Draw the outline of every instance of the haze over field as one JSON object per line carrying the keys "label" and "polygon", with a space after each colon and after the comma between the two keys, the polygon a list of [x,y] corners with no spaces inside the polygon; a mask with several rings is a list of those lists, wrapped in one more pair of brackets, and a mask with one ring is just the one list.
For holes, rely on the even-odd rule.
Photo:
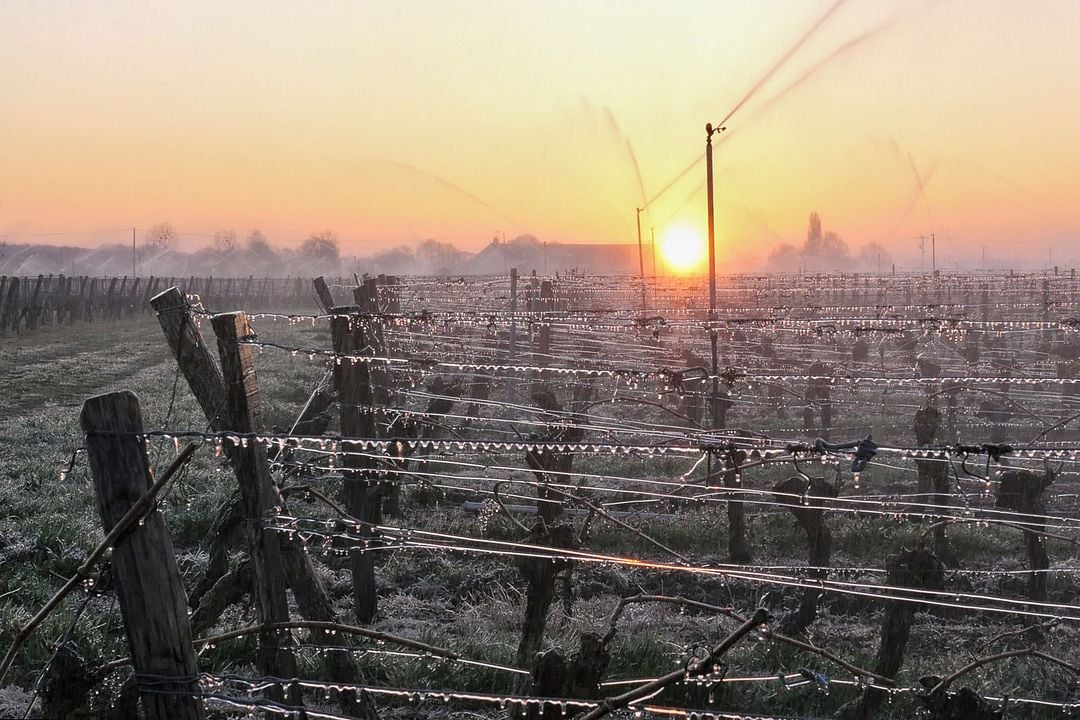
{"label": "haze over field", "polygon": [[290,3],[67,3],[15,0],[0,5],[0,134],[0,242],[96,245],[127,243],[162,221],[172,223],[182,250],[212,245],[216,232],[261,230],[272,244],[296,248],[314,232],[332,228],[345,255],[368,256],[431,239],[478,253],[496,236],[532,235],[549,243],[635,243],[635,208],[641,207],[645,239],[704,235],[704,123],[727,123],[715,146],[718,254],[725,270],[806,265],[798,255],[813,246],[807,217],[818,211],[828,233],[845,240],[849,259],[872,271],[886,253],[908,270],[930,266],[916,237],[935,235],[938,266],[989,266],[1035,267],[1076,263],[1080,209],[1080,2],[774,0],[763,2],[500,2]]}

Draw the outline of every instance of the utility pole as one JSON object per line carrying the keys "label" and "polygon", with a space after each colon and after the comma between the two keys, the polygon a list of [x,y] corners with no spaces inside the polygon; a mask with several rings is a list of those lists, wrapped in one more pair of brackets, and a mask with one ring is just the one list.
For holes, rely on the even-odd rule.
{"label": "utility pole", "polygon": [[[713,183],[712,134],[724,131],[724,127],[714,128],[710,122],[705,125],[706,135],[707,201],[708,250],[710,294],[710,306],[709,319],[714,321],[716,313],[716,276]],[[716,368],[715,333],[713,338],[713,355],[714,373]]]}
{"label": "utility pole", "polygon": [[651,227],[651,243],[652,265],[652,275],[655,280],[656,274],[656,262],[655,239],[655,227]]}
{"label": "utility pole", "polygon": [[643,246],[641,232],[641,225],[640,214],[644,208],[636,208],[636,216],[637,236],[639,255],[639,273],[641,285],[641,306],[642,318],[644,318],[646,313],[646,293],[644,275]]}
{"label": "utility pole", "polygon": [[136,230],[133,226],[132,231],[132,279],[136,278]]}
{"label": "utility pole", "polygon": [[709,315],[710,327],[709,331],[711,348],[712,374],[712,398],[711,419],[714,427],[717,421],[718,409],[719,378],[718,363],[717,331],[713,324],[716,318],[716,279],[713,180],[712,137],[714,133],[724,131],[724,127],[714,128],[710,122],[705,125],[706,137],[707,200],[707,216],[710,304]]}

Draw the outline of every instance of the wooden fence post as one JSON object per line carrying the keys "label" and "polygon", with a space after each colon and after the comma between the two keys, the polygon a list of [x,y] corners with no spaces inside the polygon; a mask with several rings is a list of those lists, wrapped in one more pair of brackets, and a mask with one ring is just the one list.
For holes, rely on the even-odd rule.
{"label": "wooden fence post", "polygon": [[57,317],[56,321],[58,325],[63,324],[68,310],[68,296],[72,278],[61,275],[57,293]]}
{"label": "wooden fence post", "polygon": [[118,318],[122,317],[124,304],[128,282],[128,277],[124,275],[120,282],[120,283],[111,313],[113,317]]}
{"label": "wooden fence post", "polygon": [[103,319],[110,318],[114,316],[114,305],[118,281],[118,277],[113,277],[110,282],[107,290],[101,315]]}
{"label": "wooden fence post", "polygon": [[[373,438],[375,434],[375,417],[371,411],[372,397],[368,363],[342,359],[333,366],[333,383],[340,405],[341,434],[343,438]],[[369,523],[381,523],[381,499],[377,482],[371,476],[372,461],[355,453],[345,453],[344,462],[346,511],[354,517]],[[377,609],[372,553],[355,549],[351,556],[354,597],[354,609],[356,620],[361,623],[369,623],[374,619]],[[334,352],[341,355],[356,355],[366,346],[364,331],[359,316],[353,314],[355,307],[332,307],[331,333]],[[369,534],[365,528],[361,534]]]}
{"label": "wooden fence post", "polygon": [[335,305],[333,297],[323,276],[314,278],[313,283],[321,309],[325,312],[329,312]]}
{"label": "wooden fence post", "polygon": [[[264,517],[272,513],[278,496],[272,484],[266,458],[266,449],[261,443],[225,441],[231,448],[243,511],[249,534],[249,546],[254,572],[254,594],[258,623],[264,627],[259,634],[259,650],[256,663],[260,672],[270,676],[290,678],[297,676],[295,658],[288,647],[281,647],[283,638],[265,626],[274,623],[287,622],[289,618],[283,560],[279,539],[264,528]],[[241,340],[252,336],[252,331],[245,312],[215,314],[212,324],[217,337],[229,417],[234,431],[242,434],[254,432],[258,428],[259,390],[253,367],[253,352],[251,346],[239,344]],[[302,697],[298,687],[290,686],[289,701],[296,705],[302,705]],[[283,699],[281,690],[272,690],[269,695],[279,702]]]}
{"label": "wooden fence post", "polygon": [[134,277],[131,287],[127,310],[127,314],[130,316],[141,310],[138,303],[139,295],[139,290],[141,281],[141,277]]}
{"label": "wooden fence post", "polygon": [[[148,720],[202,720],[205,716],[196,678],[198,672],[187,611],[187,600],[176,564],[172,541],[162,516],[153,511],[115,545],[112,557],[118,599],[128,637],[132,662],[136,675],[176,678],[173,682],[165,681],[142,693],[143,707]],[[107,533],[151,485],[139,400],[132,392],[122,391],[90,398],[83,405],[80,420],[86,439],[87,455],[104,528]]]}
{"label": "wooden fence post", "polygon": [[41,311],[39,301],[41,289],[44,281],[44,275],[39,274],[35,283],[30,301],[26,309],[27,315],[27,330],[34,329],[37,325],[39,320],[40,312]]}
{"label": "wooden fence post", "polygon": [[[538,322],[537,330],[533,335],[533,364],[537,367],[545,368],[554,365],[551,355],[551,349],[552,329],[546,314],[552,310],[554,304],[553,287],[550,281],[546,280],[539,283],[538,294],[534,304],[534,312],[530,317],[530,323]],[[537,373],[538,380],[533,386],[532,392],[536,392],[544,388],[551,378],[551,370],[542,370]]]}
{"label": "wooden fence post", "polygon": [[204,410],[211,428],[215,431],[234,429],[230,423],[225,405],[226,393],[224,383],[210,352],[204,343],[198,327],[191,318],[191,310],[183,293],[175,286],[151,298],[150,304],[156,313],[163,332],[177,362],[199,404]]}
{"label": "wooden fence post", "polygon": [[14,329],[18,322],[18,316],[16,312],[19,294],[20,278],[16,276],[12,276],[9,283],[6,302],[4,303],[3,314],[0,318],[0,330]]}
{"label": "wooden fence post", "polygon": [[149,276],[144,296],[140,306],[145,313],[145,308],[149,302],[150,299],[154,294],[160,282],[159,278],[153,276]]}
{"label": "wooden fence post", "polygon": [[0,334],[6,329],[3,320],[6,314],[7,301],[9,286],[9,282],[17,279],[13,276],[11,277],[5,276],[0,276]]}
{"label": "wooden fence post", "polygon": [[[191,310],[183,294],[176,288],[171,288],[152,299],[151,304],[157,312],[164,333],[197,400],[214,431],[239,430],[232,422],[226,402],[225,383],[190,315]],[[279,539],[283,545],[281,555],[284,559],[284,569],[302,615],[309,620],[330,621],[335,619],[332,604],[307,553],[296,539]],[[348,651],[326,653],[327,670],[334,682],[353,683],[360,676]],[[344,711],[358,717],[375,718],[374,706],[368,694],[344,691],[341,698]],[[227,559],[214,571],[208,569],[209,578],[203,579],[212,586],[228,567]],[[272,504],[284,506],[276,488],[271,485]],[[215,543],[211,548],[211,558],[227,551]],[[235,446],[230,445],[225,448],[231,460]],[[313,634],[317,643],[324,639],[321,631]],[[326,644],[334,643],[328,634],[325,639]],[[264,452],[262,466],[267,467]],[[253,373],[251,377],[253,385],[256,379]],[[321,429],[311,431],[319,435]]]}

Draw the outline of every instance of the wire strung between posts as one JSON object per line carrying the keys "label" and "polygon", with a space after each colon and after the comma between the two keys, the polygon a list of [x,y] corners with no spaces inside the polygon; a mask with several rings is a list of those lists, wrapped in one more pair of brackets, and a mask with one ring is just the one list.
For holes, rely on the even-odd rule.
{"label": "wire strung between posts", "polygon": [[[825,579],[805,580],[794,576],[750,571],[742,567],[676,564],[631,557],[466,536],[367,523],[351,518],[345,520],[277,515],[270,517],[266,530],[282,533],[308,544],[314,539],[326,540],[340,552],[344,543],[347,550],[363,552],[369,548],[377,548],[381,538],[387,538],[403,547],[432,550],[444,550],[485,555],[532,558],[605,564],[650,570],[677,572],[749,581],[755,583],[818,590],[881,600],[890,600],[943,607],[1056,620],[1080,621],[1080,606],[987,596],[970,593],[941,591],[901,586],[881,585]],[[976,601],[984,601],[982,605],[969,604]]]}
{"label": "wire strung between posts", "polygon": [[[640,382],[648,380],[669,381],[675,371],[667,367],[648,370],[609,367],[591,368],[493,363],[476,363],[440,360],[435,354],[429,357],[402,357],[341,353],[326,349],[287,345],[275,342],[248,339],[239,341],[240,345],[284,351],[296,356],[304,355],[310,359],[321,358],[339,364],[343,362],[417,367],[430,371],[438,369],[461,372],[546,374],[602,378],[620,378]],[[834,386],[839,384],[901,386],[935,386],[945,382],[976,385],[1052,385],[1071,386],[1080,384],[1080,378],[1009,376],[927,376],[923,377],[860,375],[844,374],[766,373],[750,372],[731,367],[718,374],[704,373],[700,379],[709,382],[716,380],[730,386],[737,382],[822,382]]]}
{"label": "wire strung between posts", "polygon": [[[592,709],[600,703],[583,699],[504,695],[432,689],[389,687],[308,679],[264,677],[260,678],[202,673],[195,680],[208,689],[200,693],[178,692],[163,688],[175,687],[179,681],[189,682],[193,679],[150,675],[137,675],[141,692],[227,702],[248,712],[262,708],[284,715],[298,710],[282,703],[254,697],[245,698],[226,695],[226,691],[237,691],[254,694],[273,689],[285,690],[294,687],[321,692],[326,696],[345,691],[362,692],[407,704],[464,702],[494,705],[503,710],[513,707],[556,707],[563,711]],[[825,693],[832,686],[862,689],[873,687],[889,696],[924,695],[926,688],[885,686],[874,683],[872,678],[862,677],[851,680],[807,672],[768,674],[746,677],[714,677],[688,678],[685,682],[706,687],[728,683],[755,683],[778,686],[784,690],[812,687]],[[799,716],[730,712],[651,704],[647,700],[630,705],[636,711],[663,717],[714,718],[721,720],[815,720],[810,716]],[[1080,702],[1066,702],[1008,696],[1007,703],[1071,712],[1080,708]],[[330,720],[348,720],[344,716],[305,708],[307,715]],[[602,683],[610,687],[651,682],[656,677]],[[1006,702],[1006,697],[983,696],[988,702]]]}
{"label": "wire strung between posts", "polygon": [[[416,483],[443,490],[465,490],[477,496],[493,496],[493,490],[433,482],[434,479],[487,483],[504,482],[535,488],[549,487],[568,493],[590,492],[630,496],[632,501],[600,503],[601,507],[610,509],[630,502],[636,505],[663,502],[722,503],[735,502],[749,506],[774,508],[787,512],[793,508],[813,506],[814,510],[857,517],[881,517],[894,520],[909,519],[994,524],[1020,529],[1037,522],[1049,528],[1080,529],[1080,517],[1021,512],[1002,508],[937,504],[924,499],[933,492],[912,494],[909,499],[900,498],[884,500],[852,496],[820,497],[808,493],[797,494],[744,487],[707,487],[694,483],[676,483],[658,480],[623,478],[576,472],[546,471],[544,475],[555,478],[592,477],[608,480],[618,480],[697,491],[691,495],[577,483],[544,482],[523,477],[500,477],[488,475],[467,475],[426,470],[403,471],[379,469],[372,471],[380,482],[395,482],[393,475],[415,479]],[[342,469],[341,465],[325,465],[296,461],[282,466],[331,473]],[[436,459],[433,463],[452,466],[479,467],[475,464]],[[504,470],[519,473],[526,472],[523,468],[487,465],[484,470]],[[513,499],[535,501],[537,497],[510,493],[503,496]],[[321,480],[340,483],[341,475],[324,475]],[[381,455],[357,453],[362,458],[387,459]]]}
{"label": "wire strung between posts", "polygon": [[[745,450],[753,459],[771,459],[796,452],[807,457],[815,455],[840,458],[850,457],[853,449],[831,450],[802,445],[788,450],[792,444],[786,440],[747,436],[745,445],[734,443],[722,430],[701,433],[699,438],[690,437],[680,444],[647,445],[627,443],[563,442],[541,438],[515,441],[391,438],[354,438],[337,435],[304,435],[276,432],[193,431],[176,429],[141,432],[93,431],[101,435],[132,436],[147,440],[160,437],[168,440],[190,438],[234,443],[245,447],[249,441],[272,447],[289,446],[325,450],[328,444],[336,446],[334,452],[348,454],[347,445],[356,451],[388,453],[390,457],[401,457],[401,451],[510,453],[535,452],[583,453],[597,455],[622,455],[643,457],[668,456],[695,457],[703,451]],[[892,446],[875,445],[875,452],[910,459],[947,459],[951,457],[994,454],[1004,447],[993,442],[979,445]],[[1009,445],[1010,457],[1033,460],[1080,460],[1080,446],[1064,444]]]}

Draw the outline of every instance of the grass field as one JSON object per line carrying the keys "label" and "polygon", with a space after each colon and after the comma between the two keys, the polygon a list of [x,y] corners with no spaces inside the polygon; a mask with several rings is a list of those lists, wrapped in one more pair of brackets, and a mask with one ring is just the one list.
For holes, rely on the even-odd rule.
{"label": "grass field", "polygon": [[[0,383],[4,397],[0,433],[0,647],[7,648],[17,630],[63,584],[102,536],[78,427],[78,410],[84,397],[124,388],[139,395],[147,429],[205,429],[205,422],[175,366],[153,317],[138,320],[54,328],[21,337],[0,339]],[[510,558],[398,549],[380,558],[377,575],[381,611],[374,628],[453,650],[467,659],[514,666],[526,583]],[[798,592],[747,581],[583,562],[574,569],[571,592],[553,605],[544,642],[573,652],[583,631],[604,632],[618,598],[640,593],[676,596],[750,612],[761,601],[778,616],[798,604]],[[755,634],[725,657],[729,678],[757,678],[705,688],[671,689],[655,700],[677,706],[756,713],[827,716],[857,692],[838,682],[787,687],[777,676],[808,670],[840,680],[851,676],[822,658]],[[735,622],[699,609],[663,604],[630,605],[621,619],[611,649],[609,680],[648,678],[670,671],[729,633]],[[1031,636],[1020,632],[1030,621],[1006,615],[935,608],[918,613],[898,685],[911,689],[923,675],[945,675],[982,655],[1026,647]],[[73,596],[54,612],[23,649],[9,677],[0,716],[23,704],[58,640],[68,638],[92,667],[127,655],[122,622],[112,593]],[[206,564],[206,537],[215,514],[235,487],[231,470],[204,445],[162,505],[189,589]],[[959,525],[949,535],[963,566],[946,577],[949,591],[1023,598],[1025,561],[1020,533],[1008,528]],[[385,654],[371,645],[357,655],[368,680],[375,685],[507,693],[514,677],[490,668]],[[834,578],[880,581],[868,568],[882,568],[890,554],[917,543],[922,526],[889,518],[832,516]],[[727,521],[721,503],[702,505],[673,503],[663,514],[631,520],[644,534],[703,566],[726,562]],[[882,608],[871,599],[827,594],[805,639],[863,668],[873,667]],[[465,512],[459,503],[488,497],[463,487],[446,492],[411,486],[405,496],[401,526],[501,539],[519,539],[521,534],[502,514]],[[963,680],[984,695],[1039,698],[1064,704],[1080,700],[1075,674],[1037,659],[1015,659],[983,666]],[[263,425],[288,427],[324,370],[321,363],[267,350],[255,361],[264,395]],[[755,554],[750,570],[805,563],[805,537],[788,511],[780,508],[751,508],[748,537]],[[585,544],[593,552],[671,560],[646,539],[597,518]],[[1073,604],[1080,592],[1074,544],[1050,539],[1052,603]],[[647,477],[668,477],[687,471],[687,461],[587,458],[575,469]],[[256,320],[260,338],[307,347],[330,347],[327,326]],[[202,654],[200,670],[253,674],[251,639],[221,645]],[[315,549],[320,571],[344,618],[351,617],[350,581],[343,560]],[[1038,647],[1073,663],[1080,662],[1076,623],[1046,623]],[[496,717],[498,712],[471,705],[389,705],[383,707],[384,716]],[[912,718],[919,706],[911,692],[899,692],[883,708],[881,717]],[[249,599],[223,615],[214,632],[250,624],[255,618]],[[745,482],[765,489],[792,472],[788,467],[747,471]],[[881,493],[904,485],[905,475],[875,468],[873,480]],[[154,442],[151,463],[161,469],[176,451],[172,442]],[[1046,707],[1018,704],[1009,707],[1009,718],[1049,717]],[[318,653],[304,651],[302,669],[318,675]],[[318,506],[296,503],[305,513],[324,514]]]}

